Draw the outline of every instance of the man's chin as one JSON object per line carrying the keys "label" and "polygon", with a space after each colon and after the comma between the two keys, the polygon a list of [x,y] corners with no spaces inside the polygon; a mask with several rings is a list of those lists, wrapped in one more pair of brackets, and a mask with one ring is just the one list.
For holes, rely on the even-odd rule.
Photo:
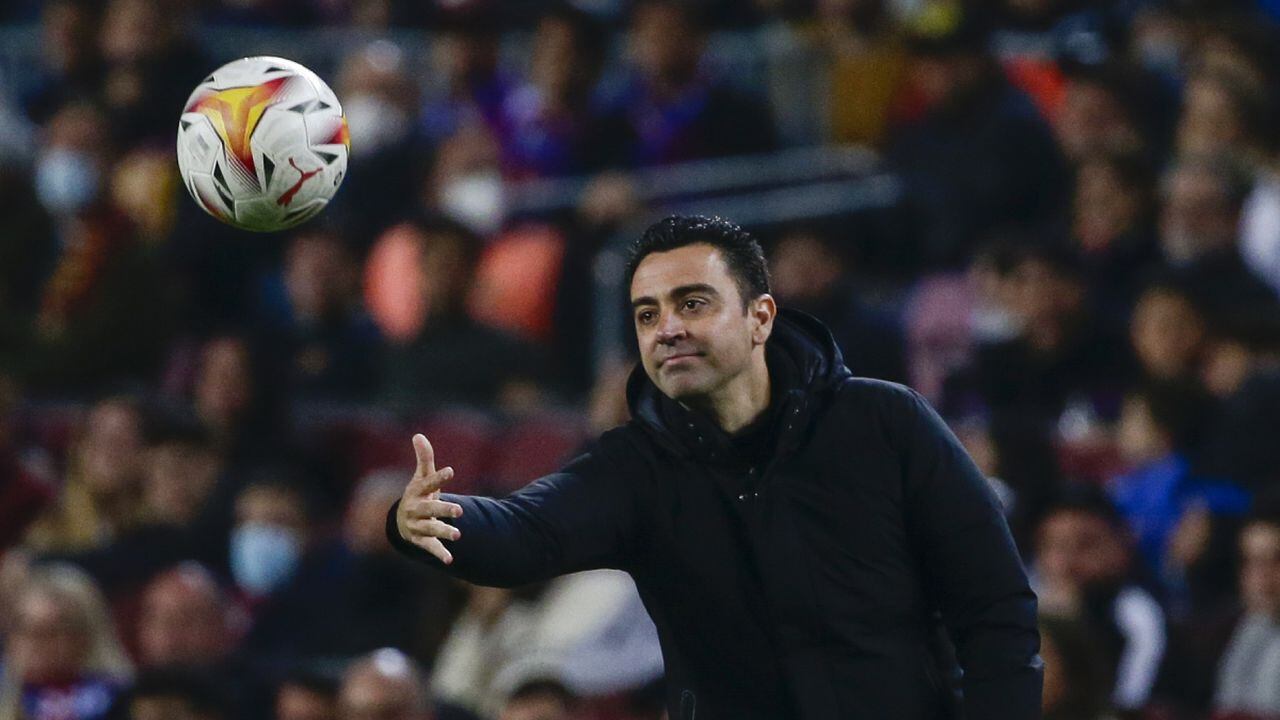
{"label": "man's chin", "polygon": [[658,385],[659,389],[670,398],[682,402],[699,398],[707,394],[705,383],[696,378],[685,375],[674,377],[666,377]]}

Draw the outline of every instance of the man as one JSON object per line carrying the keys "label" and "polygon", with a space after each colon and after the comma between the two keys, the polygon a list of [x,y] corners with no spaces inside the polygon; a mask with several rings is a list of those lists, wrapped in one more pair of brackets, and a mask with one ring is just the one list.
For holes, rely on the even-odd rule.
{"label": "man", "polygon": [[434,715],[424,676],[414,662],[398,650],[385,647],[354,662],[344,673],[339,694],[340,717],[344,720],[432,720]]}
{"label": "man", "polygon": [[635,246],[627,271],[642,363],[627,386],[633,420],[604,434],[594,446],[563,469],[502,500],[440,495],[438,489],[454,475],[451,467],[437,469],[427,438],[414,436],[419,468],[387,520],[392,543],[473,583],[513,586],[589,568],[612,567],[629,571],[658,630],[665,660],[668,710],[673,720],[936,718],[946,706],[942,678],[958,670],[931,646],[939,612],[957,646],[967,719],[1038,718],[1041,681],[1035,601],[994,495],[952,434],[920,397],[904,387],[850,376],[827,330],[809,316],[776,308],[759,243],[738,227],[721,219],[670,217],[650,227]]}
{"label": "man", "polygon": [[339,720],[337,704],[339,690],[339,680],[304,668],[300,668],[287,677],[277,686],[274,700],[275,720]]}
{"label": "man", "polygon": [[191,668],[208,668],[226,661],[235,649],[240,630],[236,611],[210,571],[195,561],[188,561],[161,573],[148,584],[142,594],[142,605],[137,627],[136,645],[138,662],[145,667],[181,666]]}
{"label": "man", "polygon": [[1250,718],[1274,717],[1280,714],[1280,689],[1275,680],[1280,672],[1280,514],[1273,500],[1264,504],[1245,525],[1240,534],[1241,563],[1239,580],[1244,613],[1237,626],[1220,664],[1214,704],[1215,710],[1223,716]]}

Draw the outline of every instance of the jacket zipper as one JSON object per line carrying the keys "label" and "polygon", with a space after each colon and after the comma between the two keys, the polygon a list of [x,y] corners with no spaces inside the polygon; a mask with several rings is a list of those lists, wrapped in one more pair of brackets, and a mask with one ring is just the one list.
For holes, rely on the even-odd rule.
{"label": "jacket zipper", "polygon": [[691,690],[686,689],[682,692],[680,706],[680,720],[696,720],[696,698],[695,693]]}

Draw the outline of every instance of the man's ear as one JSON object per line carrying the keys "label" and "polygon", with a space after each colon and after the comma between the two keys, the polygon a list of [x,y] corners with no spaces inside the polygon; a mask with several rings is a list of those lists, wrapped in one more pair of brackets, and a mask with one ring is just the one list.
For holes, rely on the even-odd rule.
{"label": "man's ear", "polygon": [[748,313],[752,320],[752,339],[753,345],[763,345],[771,335],[774,319],[776,318],[778,310],[776,302],[772,296],[766,293],[758,297],[749,304]]}

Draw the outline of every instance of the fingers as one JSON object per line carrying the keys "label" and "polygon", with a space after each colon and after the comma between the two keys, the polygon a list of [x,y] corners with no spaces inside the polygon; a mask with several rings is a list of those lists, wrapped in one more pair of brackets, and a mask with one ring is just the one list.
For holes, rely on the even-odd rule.
{"label": "fingers", "polygon": [[406,525],[410,532],[411,538],[422,537],[434,537],[449,540],[457,540],[462,535],[458,529],[438,519],[417,519],[408,521]]}
{"label": "fingers", "polygon": [[436,499],[436,494],[432,493],[426,499],[413,501],[405,506],[405,514],[407,519],[455,518],[461,516],[463,511],[461,506],[455,503],[440,500]]}
{"label": "fingers", "polygon": [[450,564],[454,561],[451,553],[446,549],[441,541],[434,537],[428,537],[418,538],[416,537],[410,541],[415,545],[425,550],[445,564]]}
{"label": "fingers", "polygon": [[446,482],[454,477],[454,472],[453,468],[448,466],[438,471],[433,472],[425,477],[421,489],[422,494],[430,494],[438,491],[442,486]]}
{"label": "fingers", "polygon": [[412,439],[412,443],[414,448],[417,461],[417,468],[415,474],[415,478],[420,477],[424,478],[436,473],[433,448],[424,434],[415,434]]}

